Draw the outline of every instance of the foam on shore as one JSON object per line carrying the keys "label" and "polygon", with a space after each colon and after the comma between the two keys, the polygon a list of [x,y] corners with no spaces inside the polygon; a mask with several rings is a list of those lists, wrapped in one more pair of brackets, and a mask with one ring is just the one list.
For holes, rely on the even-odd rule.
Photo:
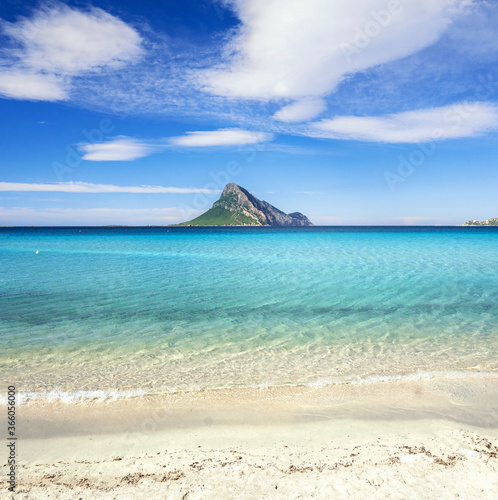
{"label": "foam on shore", "polygon": [[[342,380],[338,379],[322,379],[311,382],[303,383],[272,385],[265,381],[261,383],[248,386],[241,385],[233,386],[202,387],[198,385],[186,387],[168,387],[164,394],[190,393],[194,392],[237,389],[245,388],[254,388],[263,390],[271,388],[288,387],[328,387],[348,385],[358,386],[401,382],[414,382],[426,380],[443,379],[471,380],[476,379],[498,379],[498,373],[491,372],[443,371],[437,371],[431,372],[420,371],[408,374],[372,376],[364,378]],[[154,392],[140,388],[129,390],[77,390],[72,392],[55,388],[49,391],[18,391],[16,401],[18,405],[28,404],[32,402],[59,402],[67,404],[77,404],[91,401],[98,402],[111,402],[122,399],[138,398],[149,395],[160,395],[162,392]],[[0,405],[7,405],[7,396],[0,396]]]}

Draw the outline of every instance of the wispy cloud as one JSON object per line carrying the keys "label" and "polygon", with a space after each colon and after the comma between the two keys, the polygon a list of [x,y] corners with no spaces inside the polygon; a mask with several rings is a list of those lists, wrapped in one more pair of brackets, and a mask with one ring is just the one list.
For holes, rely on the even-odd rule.
{"label": "wispy cloud", "polygon": [[[240,22],[234,30],[223,34],[222,45],[194,46],[192,40],[176,39],[149,29],[140,32],[117,17],[97,8],[78,9],[55,2],[47,3],[29,16],[12,23],[2,22],[0,29],[9,39],[9,48],[5,48],[0,63],[0,95],[16,99],[69,100],[77,106],[119,114],[155,114],[214,118],[232,127],[215,131],[189,132],[183,136],[164,140],[164,146],[184,147],[239,146],[262,143],[271,140],[271,132],[300,136],[303,127],[300,123],[315,119],[328,108],[340,116],[332,120],[319,122],[312,135],[336,138],[335,126],[348,127],[344,120],[363,111],[369,117],[353,116],[357,119],[376,118],[377,114],[406,110],[406,102],[414,102],[414,108],[446,104],[465,94],[468,85],[452,77],[452,70],[439,88],[439,101],[420,85],[413,84],[414,79],[431,79],[435,66],[441,71],[443,51],[465,45],[468,54],[479,27],[478,21],[470,23],[463,41],[451,31],[461,32],[458,23],[483,9],[486,3],[469,0],[360,0],[348,3],[341,0],[314,0],[289,2],[285,0],[223,0]],[[157,150],[160,141],[129,138],[129,142],[82,145],[85,161],[115,161],[141,158]],[[446,49],[434,49],[440,59],[426,60],[428,47],[445,44]],[[485,35],[490,52],[495,45],[491,21]],[[457,58],[459,67],[465,68],[468,61]],[[480,134],[478,126],[470,135]]]}
{"label": "wispy cloud", "polygon": [[16,99],[40,100],[53,101],[68,99],[72,77],[89,72],[99,72],[106,69],[115,68],[138,59],[143,53],[141,38],[137,31],[118,18],[100,9],[92,7],[85,11],[74,9],[59,2],[54,1],[44,5],[30,18],[23,18],[13,23],[3,22],[0,26],[3,33],[9,37],[14,47],[7,54],[7,59],[2,62],[2,70],[0,74],[0,95]]}
{"label": "wispy cloud", "polygon": [[[22,74],[18,75],[4,95],[35,93],[38,75],[50,74],[56,91],[54,98],[70,98],[76,105],[117,113],[146,113],[218,117],[243,128],[251,125],[262,130],[271,130],[272,119],[288,123],[310,120],[318,115],[342,82],[345,86],[352,76],[367,71],[382,72],[382,65],[416,53],[440,40],[455,20],[462,18],[466,6],[476,4],[470,0],[406,0],[402,2],[381,0],[358,0],[350,5],[340,0],[317,0],[290,2],[283,0],[226,0],[226,4],[241,21],[235,35],[225,34],[225,45],[192,46],[191,41],[167,38],[168,34],[145,31],[141,34],[119,19],[98,9],[78,10],[63,6],[44,8],[30,18],[12,24],[18,27],[42,26],[44,19],[61,19],[67,27],[78,18],[93,23],[97,29],[88,30],[85,36],[90,37],[104,26],[111,26],[112,42],[99,45],[90,40],[88,52],[81,53],[72,45],[66,51],[60,48],[65,42],[52,41],[64,55],[62,62],[55,61],[48,43],[42,46],[51,53],[43,71],[30,67],[37,74],[32,87],[22,91],[26,81]],[[25,47],[35,45],[34,36],[26,40],[15,30],[10,36],[19,46],[20,57],[8,61],[9,71],[30,69],[21,60],[33,63],[35,51]],[[121,52],[113,37],[121,29],[123,42],[130,50]],[[141,64],[130,64],[120,67],[119,73],[108,71],[117,65],[137,61],[142,55]],[[40,88],[38,98],[46,98],[55,90]],[[85,79],[73,79],[74,72],[85,73]],[[101,55],[94,45],[105,47]],[[63,29],[64,37],[69,30]]]}
{"label": "wispy cloud", "polygon": [[326,109],[326,105],[324,99],[311,98],[307,98],[295,102],[281,109],[273,115],[274,119],[279,121],[292,123],[293,122],[300,122],[307,121],[319,115]]}
{"label": "wispy cloud", "polygon": [[107,184],[96,184],[81,182],[63,182],[51,184],[35,183],[20,183],[0,182],[0,191],[20,191],[27,192],[31,191],[42,192],[56,192],[79,193],[125,193],[148,194],[158,193],[167,194],[193,194],[197,193],[212,194],[216,194],[220,192],[219,190],[200,188],[166,187],[160,186],[119,186]]}
{"label": "wispy cloud", "polygon": [[119,137],[109,141],[98,143],[87,143],[79,145],[79,149],[85,153],[82,157],[83,160],[92,161],[130,161],[145,157],[161,149],[156,145],[138,140],[138,139],[127,137]]}
{"label": "wispy cloud", "polygon": [[262,144],[258,144],[254,146],[242,147],[239,149],[242,151],[246,150],[250,151],[267,152],[281,153],[291,155],[304,155],[327,154],[332,154],[332,150],[320,150],[315,148],[309,147],[293,146],[295,145],[276,143],[264,143]]}
{"label": "wispy cloud", "polygon": [[169,139],[171,145],[184,147],[202,147],[225,146],[231,146],[255,144],[272,140],[273,134],[262,132],[257,132],[235,128],[229,128],[227,129],[221,129],[213,131],[200,131],[188,132],[185,136],[173,137]]}
{"label": "wispy cloud", "polygon": [[84,154],[81,160],[94,161],[132,161],[172,147],[189,148],[247,146],[256,145],[273,139],[273,134],[232,128],[209,131],[199,131],[187,132],[184,136],[170,137],[159,139],[141,139],[130,137],[120,136],[107,141],[96,143],[82,143],[77,146]]}
{"label": "wispy cloud", "polygon": [[463,103],[455,105],[407,112],[376,117],[346,116],[323,120],[312,125],[310,129],[310,135],[316,137],[374,142],[399,143],[416,143],[441,139],[449,139],[479,136],[489,131],[498,129],[498,106],[490,103]]}
{"label": "wispy cloud", "polygon": [[48,208],[40,209],[29,207],[0,207],[0,217],[3,224],[12,225],[106,225],[111,224],[134,225],[164,225],[177,223],[194,218],[200,214],[201,210],[178,208],[180,207],[162,208],[138,209],[106,208],[93,208],[89,209],[73,208]]}

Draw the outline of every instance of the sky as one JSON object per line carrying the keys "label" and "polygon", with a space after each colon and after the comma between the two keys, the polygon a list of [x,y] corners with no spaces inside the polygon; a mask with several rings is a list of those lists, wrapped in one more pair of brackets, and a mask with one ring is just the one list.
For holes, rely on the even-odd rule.
{"label": "sky", "polygon": [[451,225],[498,216],[498,36],[498,4],[492,0],[191,0],[122,0],[58,1],[2,0],[0,7],[0,226],[48,225],[170,224],[189,220],[210,208],[227,182],[234,182],[286,212],[302,211],[317,225]]}

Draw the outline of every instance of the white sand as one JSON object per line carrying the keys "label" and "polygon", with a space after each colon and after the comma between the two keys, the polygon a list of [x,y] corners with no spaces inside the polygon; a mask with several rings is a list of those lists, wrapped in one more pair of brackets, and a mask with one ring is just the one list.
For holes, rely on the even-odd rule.
{"label": "white sand", "polygon": [[[18,456],[21,463],[14,499],[152,498],[195,499],[255,498],[391,499],[496,499],[498,488],[498,422],[496,381],[471,381],[440,380],[412,383],[392,383],[360,388],[277,388],[264,391],[245,389],[173,395],[165,397],[83,405],[46,404],[19,406],[21,420]],[[4,472],[1,487],[7,493]]]}

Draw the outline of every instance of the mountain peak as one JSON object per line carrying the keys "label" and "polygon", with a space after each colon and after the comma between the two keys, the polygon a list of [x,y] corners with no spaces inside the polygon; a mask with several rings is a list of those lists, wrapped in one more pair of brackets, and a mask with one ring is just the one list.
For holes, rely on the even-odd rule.
{"label": "mountain peak", "polygon": [[234,183],[227,183],[222,192],[221,197],[225,196],[231,193],[236,193],[242,191],[241,187]]}
{"label": "mountain peak", "polygon": [[306,216],[298,212],[287,214],[278,209],[267,202],[260,200],[254,196],[245,189],[234,183],[228,183],[223,190],[219,199],[213,204],[212,208],[200,216],[181,225],[204,226],[237,226],[241,225],[258,226],[311,226],[313,225]]}

